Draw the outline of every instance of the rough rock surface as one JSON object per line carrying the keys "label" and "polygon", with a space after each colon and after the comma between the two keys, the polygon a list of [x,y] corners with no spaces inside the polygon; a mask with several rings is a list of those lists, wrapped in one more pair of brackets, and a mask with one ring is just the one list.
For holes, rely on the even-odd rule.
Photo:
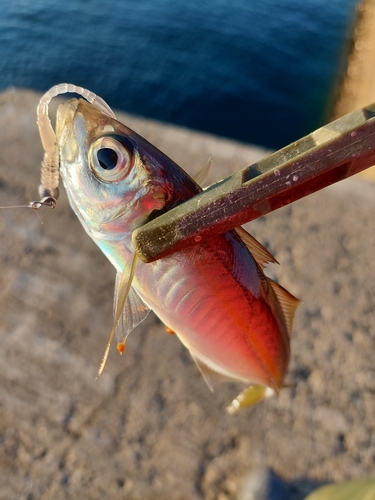
{"label": "rough rock surface", "polygon": [[[281,265],[269,267],[269,273],[303,301],[297,313],[292,341],[292,358],[288,378],[293,387],[283,390],[279,398],[270,399],[233,417],[225,413],[224,408],[238,392],[235,384],[223,384],[211,395],[186,350],[174,336],[167,335],[162,324],[153,314],[130,336],[126,354],[120,358],[113,348],[103,376],[94,380],[111,325],[114,270],[84,232],[62,193],[57,209],[40,211],[44,225],[30,209],[0,210],[0,341],[0,499],[50,499],[235,500],[252,468],[267,465],[287,482],[290,499],[299,500],[325,482],[370,476],[375,471],[375,271],[374,244],[375,186],[352,178],[251,223],[250,230],[274,254]],[[42,152],[35,122],[35,111],[39,96],[30,92],[8,91],[0,96],[0,205],[19,205],[36,198]],[[168,154],[190,173],[199,170],[211,153],[215,156],[211,182],[255,161],[267,152],[229,141],[120,114],[119,118]]]}

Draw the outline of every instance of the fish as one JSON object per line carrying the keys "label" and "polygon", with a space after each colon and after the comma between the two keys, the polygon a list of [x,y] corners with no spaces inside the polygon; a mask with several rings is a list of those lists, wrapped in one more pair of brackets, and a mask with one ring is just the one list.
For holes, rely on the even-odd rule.
{"label": "fish", "polygon": [[125,342],[130,332],[143,321],[151,310],[161,319],[169,333],[174,333],[188,350],[211,391],[216,382],[223,380],[237,381],[248,386],[226,408],[230,414],[273,394],[278,394],[283,385],[290,358],[290,337],[293,319],[299,300],[264,274],[265,265],[277,262],[268,251],[242,227],[220,234],[210,234],[189,248],[184,248],[151,263],[144,263],[135,253],[131,238],[134,230],[202,191],[201,186],[174,162],[149,142],[115,118],[113,114],[81,98],[73,98],[60,105],[57,109],[55,154],[70,204],[85,230],[117,270],[114,298],[114,325],[99,371],[104,368],[112,337],[117,336],[119,353],[125,351]]}

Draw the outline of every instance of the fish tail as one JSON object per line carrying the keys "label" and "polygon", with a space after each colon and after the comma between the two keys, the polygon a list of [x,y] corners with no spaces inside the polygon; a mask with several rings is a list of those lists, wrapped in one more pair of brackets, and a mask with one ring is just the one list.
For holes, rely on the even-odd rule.
{"label": "fish tail", "polygon": [[265,398],[269,397],[275,394],[275,390],[269,387],[257,384],[253,384],[241,392],[230,404],[226,409],[227,413],[232,414],[236,413],[239,410],[255,404],[259,402]]}

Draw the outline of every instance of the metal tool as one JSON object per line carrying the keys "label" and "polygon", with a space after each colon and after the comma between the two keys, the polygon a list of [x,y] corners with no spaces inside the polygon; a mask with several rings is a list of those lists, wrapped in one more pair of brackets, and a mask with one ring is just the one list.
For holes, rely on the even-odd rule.
{"label": "metal tool", "polygon": [[135,230],[132,237],[134,248],[141,259],[145,262],[149,262],[200,242],[209,232],[221,233],[239,226],[368,168],[375,164],[375,103],[361,109],[357,110],[319,129],[248,167],[213,185],[189,200]]}

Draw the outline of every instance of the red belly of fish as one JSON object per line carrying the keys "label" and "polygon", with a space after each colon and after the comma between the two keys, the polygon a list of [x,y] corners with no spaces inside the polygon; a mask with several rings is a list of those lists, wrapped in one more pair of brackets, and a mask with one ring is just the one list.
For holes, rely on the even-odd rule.
{"label": "red belly of fish", "polygon": [[176,332],[180,339],[192,353],[203,361],[209,360],[211,368],[215,366],[230,378],[267,385],[274,388],[280,387],[289,360],[289,349],[284,341],[285,335],[283,322],[275,317],[269,299],[263,287],[256,264],[246,249],[229,235],[216,236],[211,241],[187,251],[179,253],[153,264],[144,264],[137,275],[136,288],[144,299],[166,325]]}

